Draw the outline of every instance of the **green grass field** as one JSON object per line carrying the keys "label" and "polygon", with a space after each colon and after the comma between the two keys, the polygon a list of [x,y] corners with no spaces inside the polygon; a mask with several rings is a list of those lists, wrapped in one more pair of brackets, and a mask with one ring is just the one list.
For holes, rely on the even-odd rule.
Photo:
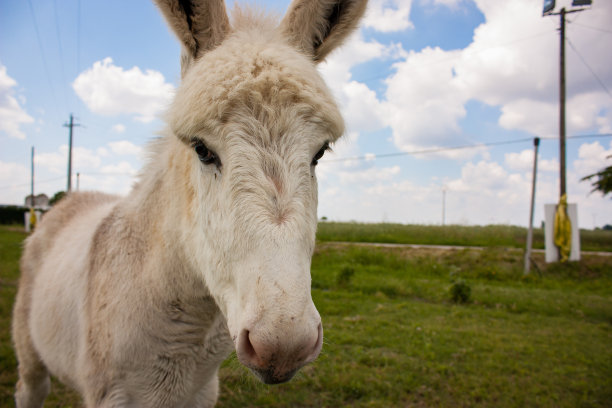
{"label": "green grass field", "polygon": [[[360,247],[320,241],[313,259],[313,298],[323,318],[325,341],[323,352],[316,362],[306,367],[289,383],[272,387],[261,384],[231,356],[220,371],[221,382],[220,407],[534,407],[612,407],[612,258],[588,255],[579,263],[545,265],[540,254],[535,256],[539,270],[528,277],[522,275],[522,252],[497,246],[480,250],[456,250]],[[17,262],[24,234],[0,226],[0,406],[11,406],[15,375],[15,361],[10,341],[10,315],[18,274]],[[80,398],[55,382],[46,407],[81,406]],[[471,289],[468,303],[453,303],[449,289],[459,280]],[[472,243],[488,241],[466,229]],[[342,241],[351,241],[351,237],[338,237]],[[454,244],[471,244],[460,240]]]}

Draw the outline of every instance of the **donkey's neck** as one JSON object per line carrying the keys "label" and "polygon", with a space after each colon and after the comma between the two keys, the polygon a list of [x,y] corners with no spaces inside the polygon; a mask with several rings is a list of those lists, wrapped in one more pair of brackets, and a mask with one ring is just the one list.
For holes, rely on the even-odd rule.
{"label": "donkey's neck", "polygon": [[149,146],[150,152],[149,162],[145,165],[139,181],[124,201],[120,209],[125,220],[129,220],[131,227],[139,237],[146,240],[155,260],[150,262],[144,272],[157,282],[162,282],[176,288],[177,292],[193,292],[208,296],[208,292],[198,274],[188,260],[185,247],[186,231],[190,227],[187,215],[189,205],[188,188],[184,173],[185,158],[179,156],[185,153],[181,142],[169,135],[155,141]]}

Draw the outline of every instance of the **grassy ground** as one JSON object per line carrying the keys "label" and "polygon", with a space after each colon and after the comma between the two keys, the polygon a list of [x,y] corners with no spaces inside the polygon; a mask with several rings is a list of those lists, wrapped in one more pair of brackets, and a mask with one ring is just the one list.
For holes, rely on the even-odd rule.
{"label": "grassy ground", "polygon": [[[521,227],[500,225],[480,226],[459,226],[455,225],[443,226],[419,225],[408,225],[385,223],[375,224],[340,223],[334,222],[321,222],[319,226],[317,236],[320,241],[380,242],[389,243],[482,246],[495,246],[521,248],[525,248],[527,230]],[[612,231],[596,230],[581,230],[581,250],[586,251],[612,251]],[[544,249],[544,233],[540,227],[533,230],[533,248]]]}
{"label": "grassy ground", "polygon": [[[542,258],[535,258],[541,272],[525,278],[522,274],[522,256],[520,251],[497,248],[451,251],[423,249],[358,247],[325,242],[318,245],[313,261],[313,298],[323,318],[325,337],[324,351],[316,362],[306,367],[289,383],[272,387],[260,384],[232,356],[225,362],[220,373],[222,385],[219,406],[324,407],[344,406],[359,407],[612,407],[612,258],[587,256],[580,263],[544,265]],[[15,378],[15,363],[9,338],[9,316],[18,273],[17,260],[23,235],[0,228],[0,406],[10,406]],[[55,384],[46,407],[81,406],[76,395]],[[457,304],[452,301],[449,289],[458,281],[471,289],[469,302]]]}

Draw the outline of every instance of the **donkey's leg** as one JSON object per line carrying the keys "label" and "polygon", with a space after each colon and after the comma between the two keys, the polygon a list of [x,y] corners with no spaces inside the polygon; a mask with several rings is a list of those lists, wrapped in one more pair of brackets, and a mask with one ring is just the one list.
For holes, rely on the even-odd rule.
{"label": "donkey's leg", "polygon": [[13,315],[13,336],[18,362],[18,379],[15,396],[16,404],[16,408],[24,408],[43,407],[43,402],[49,391],[50,387],[50,382],[48,370],[41,360],[32,342],[29,327],[29,313],[30,289],[27,284],[21,286],[18,292]]}

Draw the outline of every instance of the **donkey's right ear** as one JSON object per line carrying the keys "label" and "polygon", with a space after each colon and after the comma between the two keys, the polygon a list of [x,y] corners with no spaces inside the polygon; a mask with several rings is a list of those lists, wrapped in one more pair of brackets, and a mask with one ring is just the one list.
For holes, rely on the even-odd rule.
{"label": "donkey's right ear", "polygon": [[171,28],[181,42],[183,50],[181,61],[182,77],[192,61],[196,59],[206,52],[214,48],[223,41],[230,29],[229,19],[226,10],[224,0],[154,0]]}
{"label": "donkey's right ear", "polygon": [[314,62],[320,62],[334,49],[340,45],[357,26],[366,9],[367,0],[293,0],[288,12],[281,22],[281,28],[292,43],[304,52],[312,56]]}

